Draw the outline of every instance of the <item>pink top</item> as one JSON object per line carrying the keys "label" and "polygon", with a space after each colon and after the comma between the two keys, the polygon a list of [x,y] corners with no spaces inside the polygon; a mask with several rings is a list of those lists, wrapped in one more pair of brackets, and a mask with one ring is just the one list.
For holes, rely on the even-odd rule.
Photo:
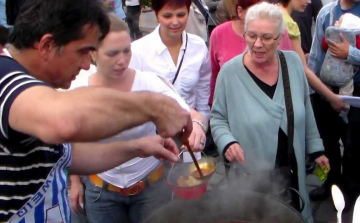
{"label": "pink top", "polygon": [[[213,98],[217,77],[221,67],[227,62],[236,56],[241,54],[247,49],[247,45],[243,37],[236,34],[231,26],[233,21],[229,21],[216,27],[213,31],[210,38],[210,56],[212,71],[210,86],[210,92],[209,105],[212,105]],[[279,47],[282,50],[292,50],[291,43],[287,32],[285,29],[284,33],[284,37]]]}

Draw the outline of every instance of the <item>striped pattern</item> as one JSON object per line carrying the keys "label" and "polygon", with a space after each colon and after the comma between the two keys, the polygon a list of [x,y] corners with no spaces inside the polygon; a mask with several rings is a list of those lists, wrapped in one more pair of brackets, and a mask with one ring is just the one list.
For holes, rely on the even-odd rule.
{"label": "striped pattern", "polygon": [[[17,96],[25,90],[33,86],[46,84],[27,74],[27,70],[14,60],[8,57],[0,56],[0,222],[8,221],[11,217],[15,218],[24,217],[24,205],[36,199],[37,202],[33,203],[26,207],[27,212],[33,212],[37,210],[42,213],[40,219],[34,219],[34,213],[29,217],[19,219],[13,222],[43,222],[45,221],[37,221],[43,219],[46,215],[44,208],[49,207],[47,198],[51,200],[50,206],[59,205],[59,196],[64,193],[62,188],[66,178],[64,171],[71,163],[70,149],[61,145],[54,145],[50,146],[33,137],[17,132],[11,129],[8,122],[9,112],[11,105]],[[45,189],[49,193],[42,199],[36,197],[40,191],[44,194]],[[51,194],[55,193],[55,199]],[[61,210],[66,209],[65,205]],[[51,203],[54,200],[56,204]],[[61,188],[62,192],[58,193]],[[30,208],[32,205],[34,209]]]}

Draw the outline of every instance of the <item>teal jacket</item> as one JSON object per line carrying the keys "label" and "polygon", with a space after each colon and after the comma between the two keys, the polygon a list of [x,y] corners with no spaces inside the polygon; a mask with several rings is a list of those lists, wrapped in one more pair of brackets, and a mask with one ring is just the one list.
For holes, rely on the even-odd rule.
{"label": "teal jacket", "polygon": [[[280,68],[276,90],[273,99],[269,98],[257,85],[252,78],[247,72],[243,64],[243,58],[244,54],[236,57],[224,65],[221,70],[216,84],[215,93],[210,122],[212,134],[220,154],[223,155],[224,149],[230,142],[238,142],[244,150],[245,158],[244,164],[247,169],[268,170],[274,170],[277,152],[279,126],[287,134],[287,121],[282,74]],[[322,141],[319,135],[314,116],[309,94],[309,89],[301,61],[297,54],[293,52],[284,52],[288,66],[294,113],[295,126],[294,133],[294,148],[298,166],[299,190],[306,202],[306,207],[302,214],[310,222],[312,222],[310,203],[306,189],[305,155],[324,150]]]}

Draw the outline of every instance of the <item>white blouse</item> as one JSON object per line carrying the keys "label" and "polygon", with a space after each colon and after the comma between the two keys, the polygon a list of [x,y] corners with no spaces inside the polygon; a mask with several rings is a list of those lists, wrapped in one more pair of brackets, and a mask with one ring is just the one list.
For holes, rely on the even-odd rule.
{"label": "white blouse", "polygon": [[[153,157],[146,158],[135,158],[117,167],[99,174],[97,175],[107,182],[121,188],[126,188],[131,186],[141,180],[154,170],[159,164],[159,160]],[[159,93],[166,95],[176,100],[184,109],[189,110],[189,107],[184,100],[182,100],[172,87],[170,83],[166,83],[154,74],[136,71],[135,79],[134,80],[131,91],[133,92],[142,91],[147,91]],[[118,141],[127,141],[156,135],[156,127],[153,123],[149,122],[144,124],[122,132],[112,137],[102,140],[96,143],[110,143]],[[83,69],[72,84],[71,89],[88,86],[88,80],[91,74],[95,73],[97,68],[92,65],[90,71],[84,71]]]}
{"label": "white blouse", "polygon": [[146,71],[157,74],[172,83],[184,52],[186,44],[186,34],[188,37],[188,43],[182,66],[174,86],[182,98],[186,101],[189,106],[204,115],[208,121],[210,114],[210,109],[208,105],[208,101],[210,93],[210,86],[211,68],[208,50],[204,40],[195,35],[183,32],[183,42],[179,53],[177,65],[175,65],[167,48],[162,41],[159,34],[159,25],[152,33],[132,43],[132,58],[130,63],[130,67],[137,70]]}

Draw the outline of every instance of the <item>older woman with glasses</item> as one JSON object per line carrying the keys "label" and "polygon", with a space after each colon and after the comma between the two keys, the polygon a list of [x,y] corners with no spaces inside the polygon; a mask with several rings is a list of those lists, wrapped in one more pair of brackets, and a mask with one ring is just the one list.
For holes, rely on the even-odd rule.
{"label": "older woman with glasses", "polygon": [[[267,177],[262,177],[260,182],[251,187],[255,190],[264,190],[264,185],[276,186],[278,188],[293,188],[299,191],[305,202],[305,207],[301,213],[308,221],[312,222],[310,205],[305,183],[306,174],[305,169],[305,155],[317,153],[324,150],[315,121],[309,95],[309,90],[302,63],[298,55],[293,52],[281,52],[276,49],[283,38],[284,24],[282,14],[277,6],[264,2],[251,7],[247,13],[245,21],[245,40],[248,47],[248,51],[232,59],[222,67],[216,85],[210,124],[215,142],[224,159],[229,162],[240,162],[242,169],[250,172],[252,176],[268,173]],[[291,205],[298,210],[301,210],[300,199],[291,193]],[[321,166],[325,165],[330,168],[326,157],[322,155],[315,161]]]}

